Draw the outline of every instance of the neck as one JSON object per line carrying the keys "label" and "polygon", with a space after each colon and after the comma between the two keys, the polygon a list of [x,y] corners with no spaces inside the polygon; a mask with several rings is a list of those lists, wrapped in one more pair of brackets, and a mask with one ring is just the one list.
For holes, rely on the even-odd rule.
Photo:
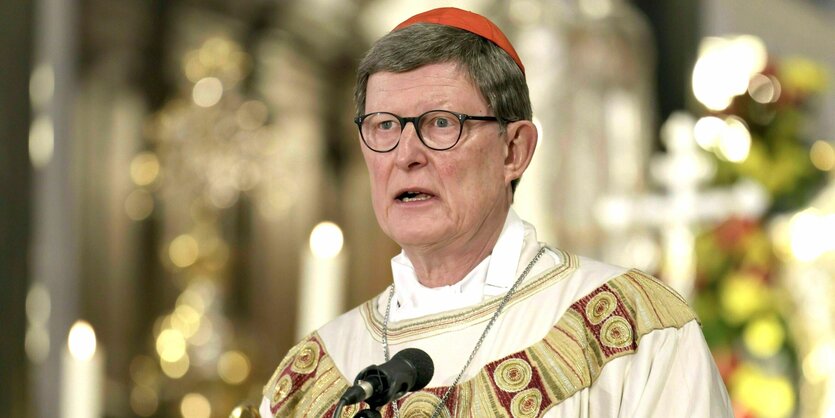
{"label": "neck", "polygon": [[437,247],[419,247],[403,248],[412,264],[419,282],[426,287],[433,288],[451,285],[459,282],[482,261],[490,255],[502,231],[507,212],[505,212],[505,216],[501,218],[502,222],[493,228],[482,227],[472,236],[462,242],[449,244]]}

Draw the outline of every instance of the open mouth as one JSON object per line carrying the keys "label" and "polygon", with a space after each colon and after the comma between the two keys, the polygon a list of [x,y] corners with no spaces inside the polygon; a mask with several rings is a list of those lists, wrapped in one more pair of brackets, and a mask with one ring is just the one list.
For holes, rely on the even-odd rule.
{"label": "open mouth", "polygon": [[407,202],[422,201],[430,199],[434,196],[426,193],[413,191],[405,191],[397,196],[396,199],[402,202]]}

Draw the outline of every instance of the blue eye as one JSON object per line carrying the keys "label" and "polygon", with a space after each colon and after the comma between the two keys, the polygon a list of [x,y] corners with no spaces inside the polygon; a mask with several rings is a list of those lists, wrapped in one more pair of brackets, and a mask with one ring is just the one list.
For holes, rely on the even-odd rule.
{"label": "blue eye", "polygon": [[432,120],[432,126],[442,128],[451,127],[452,123],[448,118],[442,117],[437,117]]}
{"label": "blue eye", "polygon": [[379,128],[384,130],[388,130],[393,128],[395,124],[394,123],[393,121],[389,120],[385,121],[384,121],[379,124]]}

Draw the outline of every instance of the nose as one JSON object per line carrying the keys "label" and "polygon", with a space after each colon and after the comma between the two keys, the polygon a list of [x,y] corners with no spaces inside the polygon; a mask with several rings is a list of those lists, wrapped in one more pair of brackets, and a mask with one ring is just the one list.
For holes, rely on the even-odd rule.
{"label": "nose", "polygon": [[411,120],[412,124],[407,122],[402,131],[399,143],[393,152],[395,152],[396,165],[404,170],[408,170],[425,165],[427,161],[426,154],[428,148],[424,146],[418,136],[415,123]]}

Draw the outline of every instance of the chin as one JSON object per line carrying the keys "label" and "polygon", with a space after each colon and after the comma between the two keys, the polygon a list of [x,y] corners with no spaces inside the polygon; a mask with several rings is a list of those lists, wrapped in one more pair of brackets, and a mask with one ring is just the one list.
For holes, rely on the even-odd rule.
{"label": "chin", "polygon": [[428,227],[417,224],[403,225],[391,227],[388,232],[389,237],[402,247],[427,245],[441,240],[440,234],[437,229],[437,225],[432,225]]}

